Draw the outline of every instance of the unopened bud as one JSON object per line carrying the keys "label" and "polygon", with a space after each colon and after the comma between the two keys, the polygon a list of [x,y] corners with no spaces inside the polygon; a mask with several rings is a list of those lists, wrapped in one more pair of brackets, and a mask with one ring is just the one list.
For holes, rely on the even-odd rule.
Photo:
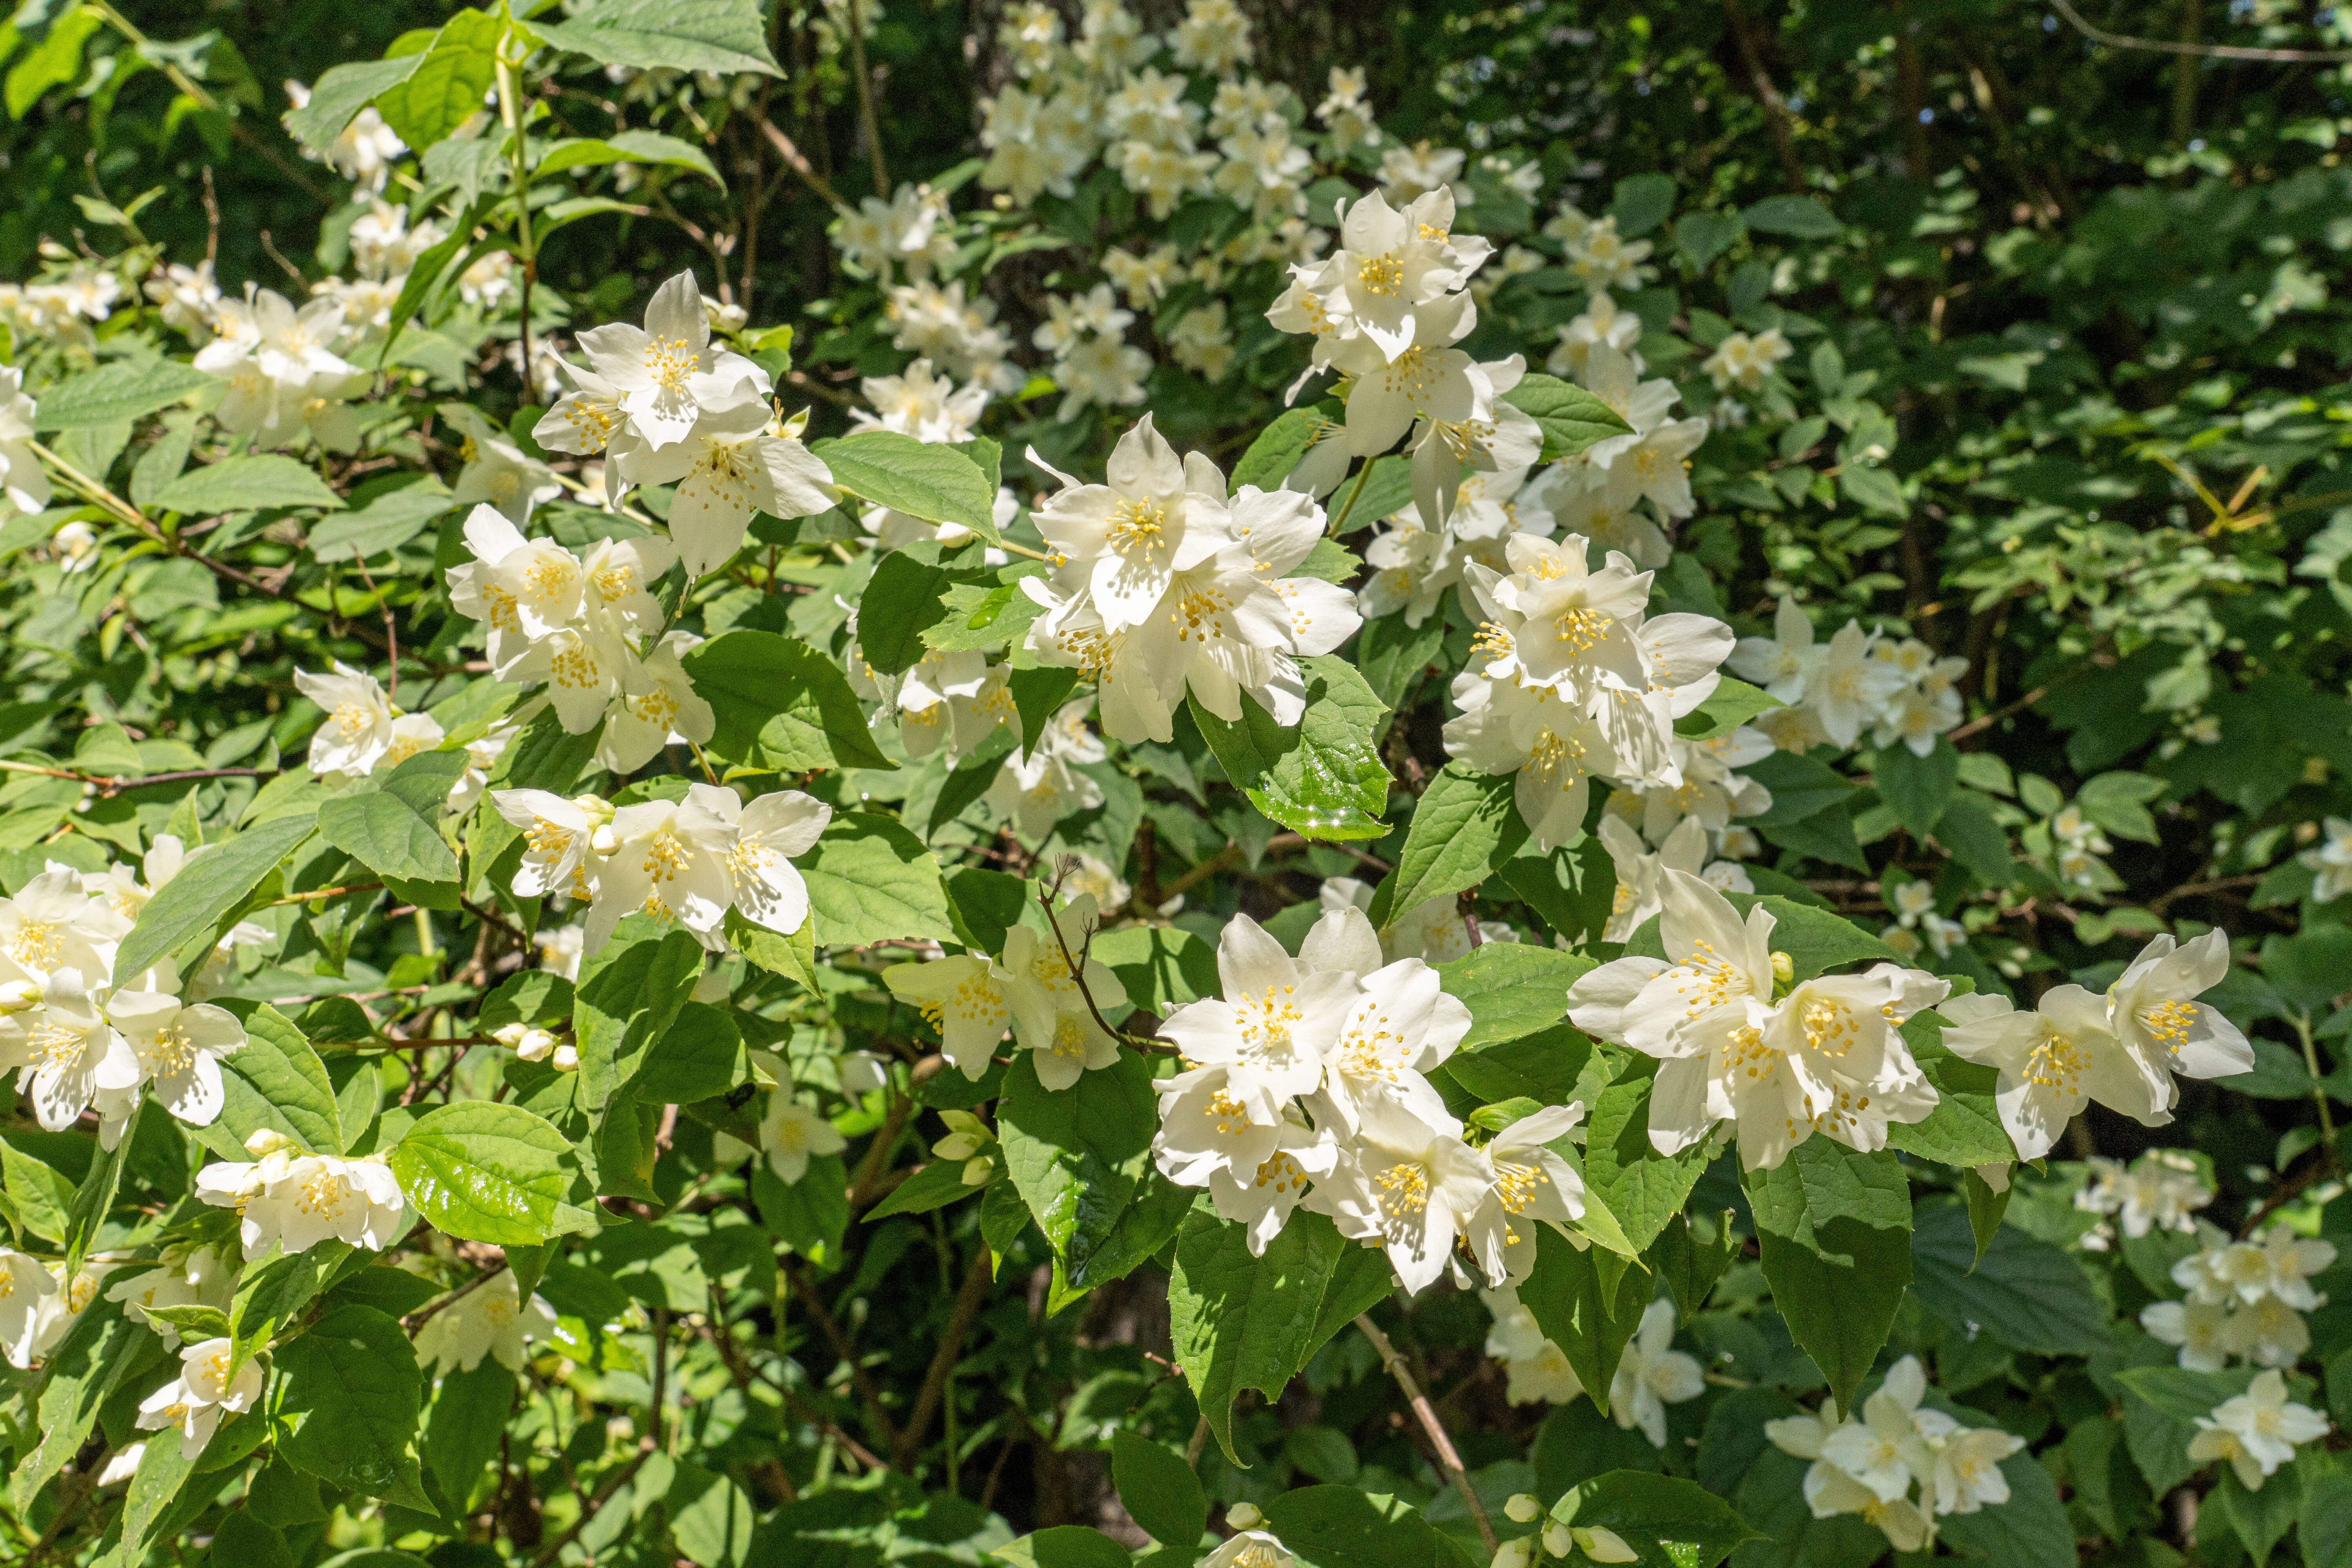
{"label": "unopened bud", "polygon": [[1638,1560],[1638,1555],[1622,1538],[1605,1527],[1576,1527],[1571,1532],[1576,1543],[1590,1560],[1597,1563],[1611,1564],[1632,1563]]}
{"label": "unopened bud", "polygon": [[590,848],[598,855],[609,855],[616,851],[618,840],[609,822],[595,827],[590,837]]}
{"label": "unopened bud", "polygon": [[553,1050],[550,1064],[557,1072],[570,1072],[577,1070],[579,1066],[579,1058],[576,1047],[572,1043],[566,1042],[557,1046]]}
{"label": "unopened bud", "polygon": [[1239,1502],[1232,1506],[1226,1515],[1226,1524],[1235,1531],[1253,1529],[1263,1521],[1264,1515],[1256,1506],[1246,1502]]}
{"label": "unopened bud", "polygon": [[1555,1522],[1548,1525],[1542,1532],[1541,1539],[1546,1552],[1554,1556],[1565,1559],[1570,1554],[1575,1543],[1570,1526]]}
{"label": "unopened bud", "polygon": [[1782,951],[1773,951],[1770,954],[1771,969],[1777,982],[1786,984],[1793,979],[1793,961],[1790,953]]}
{"label": "unopened bud", "polygon": [[1509,1498],[1505,1506],[1506,1516],[1514,1523],[1531,1523],[1543,1510],[1538,1500],[1530,1494],[1519,1493]]}
{"label": "unopened bud", "polygon": [[986,1155],[977,1155],[966,1162],[961,1173],[961,1182],[968,1186],[979,1186],[986,1184],[993,1173],[994,1164],[992,1157]]}
{"label": "unopened bud", "polygon": [[270,1153],[294,1147],[293,1141],[285,1134],[269,1128],[261,1128],[249,1135],[244,1145],[247,1152],[257,1158],[265,1157]]}
{"label": "unopened bud", "polygon": [[495,1042],[511,1048],[518,1047],[530,1031],[529,1026],[518,1021],[502,1026],[492,1031],[491,1037]]}
{"label": "unopened bud", "polygon": [[536,1062],[548,1059],[556,1050],[559,1043],[556,1037],[547,1029],[535,1027],[525,1030],[514,1043],[514,1048],[518,1057],[524,1061]]}
{"label": "unopened bud", "polygon": [[1501,1543],[1491,1559],[1491,1568],[1527,1568],[1530,1562],[1533,1543],[1529,1539],[1523,1538]]}
{"label": "unopened bud", "polygon": [[0,1014],[20,1014],[39,1005],[42,1000],[42,988],[35,982],[19,980],[0,984]]}

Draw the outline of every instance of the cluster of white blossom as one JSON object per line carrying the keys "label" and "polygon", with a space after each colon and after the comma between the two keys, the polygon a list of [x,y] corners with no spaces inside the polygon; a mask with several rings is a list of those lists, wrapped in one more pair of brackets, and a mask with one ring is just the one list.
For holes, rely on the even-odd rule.
{"label": "cluster of white blossom", "polygon": [[1323,534],[1323,510],[1302,492],[1244,485],[1229,495],[1223,473],[1199,452],[1180,458],[1147,416],[1121,438],[1109,459],[1106,483],[1089,484],[1048,468],[1064,487],[1037,507],[1034,519],[1049,549],[1047,575],[1022,578],[1019,588],[1043,609],[1027,632],[1026,647],[1045,664],[1082,668],[1097,679],[1102,727],[1123,742],[1171,740],[1174,709],[1189,694],[1203,710],[1229,722],[1241,722],[1245,692],[1280,725],[1296,726],[1305,711],[1306,680],[1297,659],[1333,652],[1360,624],[1351,594],[1318,577],[1291,575]]}
{"label": "cluster of white blossom", "polygon": [[2087,815],[2079,803],[2068,803],[2052,815],[2047,822],[2021,836],[2028,850],[2042,860],[2063,885],[2086,894],[2099,895],[2120,889],[2125,884],[2103,858],[2113,847],[2097,823]]}
{"label": "cluster of white blossom", "polygon": [[[1465,914],[1454,896],[1429,900],[1396,916],[1378,932],[1383,955],[1390,963],[1409,956],[1434,964],[1461,959],[1486,942],[1520,941],[1519,933],[1509,924]],[[1370,913],[1376,888],[1357,879],[1339,877],[1325,879],[1318,895],[1320,908],[1328,912],[1350,907]]]}
{"label": "cluster of white blossom", "polygon": [[676,798],[656,798],[617,807],[590,794],[570,798],[531,789],[492,791],[491,806],[523,833],[526,848],[512,885],[518,897],[559,896],[587,906],[582,940],[587,952],[601,948],[623,917],[642,912],[682,927],[710,952],[726,950],[726,917],[731,910],[756,924],[789,936],[809,918],[808,888],[792,859],[812,850],[832,816],[832,807],[797,791],[775,791],[746,801],[734,788],[696,783]]}
{"label": "cluster of white blossom", "polygon": [[1896,919],[1880,931],[1881,940],[1905,957],[1916,957],[1924,948],[1940,958],[1948,956],[1965,941],[1965,925],[1938,912],[1935,884],[1924,879],[1901,876],[1892,868],[1881,876],[1881,891],[1888,910]]}
{"label": "cluster of white blossom", "polygon": [[47,279],[23,284],[0,281],[0,321],[19,342],[46,341],[86,353],[96,349],[95,326],[107,319],[126,292],[119,272],[76,257],[53,241],[43,240],[38,250],[51,264]]}
{"label": "cluster of white blossom", "polygon": [[[382,193],[388,184],[395,161],[409,150],[405,142],[385,123],[373,104],[360,110],[322,155],[304,151],[304,155],[323,163],[367,193]],[[293,110],[307,107],[312,91],[308,85],[289,79],[282,86]]]}
{"label": "cluster of white blossom", "polygon": [[1718,392],[1736,388],[1751,393],[1761,390],[1766,378],[1794,351],[1782,331],[1775,326],[1752,333],[1734,331],[1720,340],[1700,367],[1710,378]]}
{"label": "cluster of white blossom", "polygon": [[2250,1071],[2255,1063],[2252,1048],[2237,1026],[2215,1008],[2193,999],[2221,982],[2230,968],[2228,938],[2217,929],[2181,945],[2167,932],[2155,936],[2103,995],[2071,984],[2049,989],[2032,1011],[2020,1011],[1999,992],[1953,997],[1939,1009],[1954,1026],[1941,1031],[1944,1046],[1965,1059],[1998,1069],[1996,1100],[2002,1122],[2022,1160],[2042,1157],[2085,1103],[2094,1100],[2150,1127],[2168,1124],[2179,1094],[2177,1078],[2221,1079]]}
{"label": "cluster of white blossom", "polygon": [[2311,1336],[2302,1314],[2326,1304],[2326,1295],[2313,1289],[2311,1279],[2335,1263],[2337,1249],[2328,1241],[2301,1237],[2285,1225],[2273,1224],[2243,1240],[2234,1240],[2214,1226],[2199,1223],[2200,1249],[2173,1265],[2170,1278],[2186,1293],[2183,1300],[2155,1302],[2141,1310],[2140,1324],[2156,1339],[2179,1347],[2179,1365],[2197,1371],[2221,1371],[2235,1356],[2266,1367],[2292,1368],[2310,1348]]}
{"label": "cluster of white blossom", "polygon": [[1506,546],[1510,576],[1474,564],[1465,569],[1481,608],[1482,630],[1473,645],[1473,665],[1454,679],[1452,695],[1459,714],[1444,726],[1446,752],[1483,773],[1516,775],[1514,798],[1536,844],[1547,849],[1570,842],[1582,831],[1594,777],[1636,791],[1683,787],[1682,761],[1694,753],[1675,744],[1675,721],[1695,710],[1718,685],[1718,667],[1733,644],[1729,628],[1711,617],[1687,614],[1647,615],[1651,574],[1613,552],[1601,570],[1589,569],[1585,550],[1520,533]]}
{"label": "cluster of white blossom", "polygon": [[[2352,891],[2352,820],[2331,815],[2324,819],[2324,835],[2315,847],[2299,852],[2296,862],[2315,873],[2309,897],[2314,903],[2328,903]],[[0,450],[5,450],[5,442],[0,442]]]}
{"label": "cluster of white blossom", "polygon": [[2195,1417],[2198,1433],[2187,1445],[2187,1458],[2198,1463],[2227,1459],[2244,1489],[2257,1491],[2281,1466],[2293,1462],[2296,1447],[2326,1436],[2331,1429],[2327,1417],[2310,1406],[2290,1400],[2284,1373],[2273,1368],[2256,1374],[2245,1393],[2221,1403],[2209,1416]]}
{"label": "cluster of white blossom", "polygon": [[1011,360],[1012,339],[996,322],[996,301],[982,294],[968,298],[962,280],[920,281],[892,287],[886,292],[882,318],[893,328],[893,346],[931,361],[951,377],[982,385],[992,393],[1008,394],[1021,390],[1025,375]]}
{"label": "cluster of white blossom", "polygon": [[1601,935],[1603,941],[1623,942],[1664,909],[1664,873],[1670,870],[1696,875],[1719,891],[1752,893],[1755,888],[1746,870],[1734,860],[1708,858],[1709,832],[1705,818],[1696,815],[1683,816],[1654,849],[1613,810],[1601,817],[1596,834],[1613,862],[1616,877],[1611,913]]}
{"label": "cluster of white blossom", "polygon": [[1124,334],[1135,313],[1119,306],[1111,283],[1097,283],[1087,293],[1047,298],[1047,319],[1033,331],[1033,343],[1051,357],[1049,373],[1065,395],[1056,417],[1069,422],[1088,406],[1109,408],[1140,404],[1145,398],[1144,380],[1153,367],[1150,353],[1127,342]]}
{"label": "cluster of white blossom", "polygon": [[373,1251],[390,1247],[406,1232],[407,1208],[400,1184],[381,1153],[352,1158],[304,1150],[284,1134],[266,1129],[249,1135],[245,1145],[253,1161],[216,1162],[204,1166],[195,1176],[195,1194],[204,1204],[236,1210],[244,1259],[252,1262],[278,1248],[295,1255],[331,1239]]}
{"label": "cluster of white blossom", "polygon": [[755,511],[787,520],[828,510],[836,501],[829,470],[797,440],[801,421],[787,422],[770,405],[772,379],[752,360],[713,345],[709,313],[690,272],[666,280],[648,303],[643,328],[614,322],[581,333],[577,343],[585,364],[565,362],[562,370],[572,387],[537,424],[533,437],[547,450],[607,458],[606,493],[615,503],[634,486],[674,486],[666,521],[677,556],[692,579],[715,572],[735,555]]}
{"label": "cluster of white blossom", "polygon": [[[1699,1397],[1706,1388],[1702,1368],[1695,1356],[1671,1349],[1677,1319],[1673,1300],[1662,1297],[1649,1303],[1612,1375],[1608,1393],[1611,1416],[1622,1429],[1640,1429],[1654,1447],[1664,1448],[1667,1440],[1666,1406]],[[1545,1336],[1533,1313],[1510,1288],[1480,1292],[1494,1320],[1484,1346],[1487,1354],[1503,1363],[1507,1378],[1507,1398],[1512,1403],[1568,1404],[1586,1392],[1580,1379],[1560,1347]]]}
{"label": "cluster of white blossom", "polygon": [[1851,618],[1827,643],[1817,643],[1811,619],[1793,599],[1783,597],[1777,611],[1774,637],[1741,638],[1728,661],[1730,670],[1787,705],[1760,714],[1753,722],[1782,750],[1802,752],[1825,744],[1843,750],[1854,747],[1867,730],[1872,744],[1882,750],[1899,743],[1923,758],[1934,751],[1937,737],[1958,726],[1963,710],[1955,682],[1969,668],[1965,658],[1941,657],[1916,637],[1891,640],[1868,632]]}
{"label": "cluster of white blossom", "polygon": [[[349,783],[399,765],[418,754],[441,749],[448,733],[430,714],[397,710],[374,677],[337,661],[326,674],[295,669],[296,689],[323,711],[324,721],[313,733],[307,754],[310,771],[326,781]],[[446,800],[450,809],[463,812],[478,801],[488,773],[516,733],[518,724],[509,720],[495,724],[465,745],[469,764],[451,788]],[[498,524],[497,514],[485,506],[476,510]]]}
{"label": "cluster of white blossom", "polygon": [[96,1296],[107,1266],[94,1258],[68,1282],[62,1260],[51,1265],[15,1249],[0,1248],[0,1352],[14,1368],[27,1369],[49,1356]]}
{"label": "cluster of white blossom", "polygon": [[1082,1072],[1112,1065],[1119,1047],[1096,1013],[1126,1005],[1125,989],[1109,967],[1085,955],[1089,938],[1100,921],[1097,901],[1091,893],[1079,893],[1056,909],[1046,930],[1044,921],[1010,926],[997,957],[970,952],[894,965],[882,977],[893,994],[915,1006],[941,1037],[944,1057],[970,1079],[982,1077],[1009,1028],[1018,1047],[1028,1051],[1038,1080],[1045,1089],[1060,1090],[1076,1083]]}
{"label": "cluster of white blossom", "polygon": [[149,1090],[171,1115],[193,1126],[207,1126],[220,1115],[226,1095],[219,1061],[246,1044],[246,1031],[234,1014],[200,999],[236,944],[267,934],[242,926],[227,935],[186,985],[168,958],[135,976],[115,974],[116,952],[155,892],[182,871],[192,857],[173,835],[158,835],[137,871],[119,864],[91,874],[53,862],[0,904],[0,1071],[15,1070],[43,1129],[62,1132],[95,1108],[102,1146],[112,1149]]}
{"label": "cluster of white blossom", "polygon": [[2177,1150],[2158,1149],[2148,1151],[2127,1167],[2119,1161],[2094,1155],[2084,1163],[2084,1181],[2073,1197],[2074,1208],[2102,1216],[2095,1227],[2081,1239],[2086,1250],[2104,1251],[2113,1247],[2118,1231],[2126,1238],[2137,1238],[2156,1231],[2193,1232],[2197,1227],[2196,1213],[2213,1202],[2215,1194],[2194,1159]]}
{"label": "cluster of white blossom", "polygon": [[1815,1519],[1854,1513],[1884,1531],[1898,1552],[1922,1552],[1933,1545],[1939,1518],[2006,1503],[2012,1494],[2000,1463],[2024,1447],[2025,1439],[1999,1428],[1965,1426],[1948,1413],[1921,1405],[1927,1388],[1926,1374],[1916,1357],[1906,1356],[1892,1367],[1879,1388],[1864,1400],[1860,1415],[1840,1418],[1833,1403],[1824,1403],[1820,1411],[1766,1422],[1765,1435],[1780,1450],[1812,1461],[1803,1482],[1803,1496]]}
{"label": "cluster of white blossom", "polygon": [[1689,872],[1662,869],[1659,935],[1667,958],[1623,957],[1582,976],[1570,991],[1570,1018],[1586,1033],[1661,1059],[1647,1124],[1653,1147],[1670,1155],[1714,1135],[1736,1137],[1744,1169],[1770,1169],[1815,1132],[1864,1152],[1885,1148],[1889,1122],[1917,1122],[1933,1111],[1938,1097],[1898,1030],[1913,1015],[1945,1001],[1948,983],[1918,971],[1884,963],[1861,974],[1820,976],[1793,984],[1790,959],[1769,947],[1776,918],[1759,903],[1743,920],[1716,888]]}
{"label": "cluster of white blossom", "polygon": [[521,1371],[532,1344],[551,1339],[556,1327],[556,1313],[545,1300],[535,1293],[525,1300],[511,1269],[500,1269],[451,1300],[425,1321],[414,1337],[418,1362],[433,1376],[445,1376],[455,1371],[473,1371],[490,1356],[511,1371]]}

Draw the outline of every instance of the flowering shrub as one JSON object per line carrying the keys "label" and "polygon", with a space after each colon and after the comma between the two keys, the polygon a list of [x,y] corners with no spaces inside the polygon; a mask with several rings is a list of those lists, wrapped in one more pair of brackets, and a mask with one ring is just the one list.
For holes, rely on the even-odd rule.
{"label": "flowering shrub", "polygon": [[[2140,378],[2215,355],[2220,294],[2262,408],[2207,384],[2162,408],[2045,407],[2084,350],[2026,330],[1955,348],[1897,352],[1850,279],[1885,193],[1842,174],[1746,202],[1651,171],[1612,181],[1519,109],[1410,139],[1360,60],[1278,79],[1271,21],[1228,0],[1001,6],[970,40],[971,121],[892,183],[887,61],[926,59],[914,5],[623,1],[456,11],[273,92],[222,35],[165,44],[93,0],[18,13],[5,93],[14,119],[168,81],[155,135],[262,151],[327,208],[310,262],[233,275],[236,225],[183,248],[96,189],[0,294],[1,615],[14,682],[0,715],[0,1057],[23,1100],[0,1138],[0,1438],[26,1558],[135,1563],[224,1550],[274,1563],[840,1563],[1833,1565],[1951,1553],[2019,1563],[2336,1561],[2347,1516],[2342,1049],[2347,843],[2338,511],[2336,397],[2258,379],[2336,352],[2294,213],[2342,205],[2333,161],[2300,166],[2245,277],[2168,295]],[[762,216],[786,189],[817,286],[758,296]],[[2112,263],[2055,252],[2038,184],[1990,265],[2070,278]],[[1999,390],[2006,422],[1950,443],[1913,438],[1956,376]],[[2115,497],[2126,426],[2179,513],[2100,521]],[[856,167],[793,140],[831,95],[858,124]],[[2192,447],[2262,463],[2226,502],[2188,464]],[[1906,244],[1965,224],[1916,188]],[[1741,36],[1772,129],[1790,112]]]}

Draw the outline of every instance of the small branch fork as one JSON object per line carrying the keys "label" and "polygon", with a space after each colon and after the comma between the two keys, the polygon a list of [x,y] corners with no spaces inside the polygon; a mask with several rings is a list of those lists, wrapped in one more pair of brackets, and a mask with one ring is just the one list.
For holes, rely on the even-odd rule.
{"label": "small branch fork", "polygon": [[1085,965],[1090,961],[1091,943],[1099,925],[1098,920],[1087,925],[1078,952],[1073,955],[1055,905],[1060,889],[1074,868],[1075,861],[1065,860],[1051,884],[1039,893],[1039,901],[1071,977],[1096,1024],[1111,1038],[1144,1054],[1175,1055],[1175,1047],[1162,1041],[1114,1028],[1106,1019],[1086,980]]}

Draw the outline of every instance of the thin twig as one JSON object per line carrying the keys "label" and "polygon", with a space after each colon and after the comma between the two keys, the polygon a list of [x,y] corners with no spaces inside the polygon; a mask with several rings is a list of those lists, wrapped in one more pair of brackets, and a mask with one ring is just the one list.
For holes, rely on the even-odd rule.
{"label": "thin twig", "polygon": [[2075,30],[2093,40],[2108,46],[2178,55],[2274,63],[2334,63],[2352,60],[2352,51],[2276,48],[2223,45],[2207,45],[2148,39],[2109,32],[2086,22],[2066,0],[2050,0],[2051,5]]}
{"label": "thin twig", "polygon": [[852,1384],[876,1428],[895,1453],[898,1447],[897,1429],[882,1404],[878,1391],[833,1316],[817,1295],[804,1270],[789,1258],[783,1265],[783,1272],[794,1294],[806,1303],[811,1316],[838,1359],[848,1368]]}
{"label": "thin twig", "polygon": [[956,1360],[960,1357],[963,1341],[985,1303],[992,1272],[990,1248],[984,1242],[976,1250],[954,1301],[949,1323],[934,1354],[898,1446],[900,1468],[911,1473],[916,1453],[932,1417],[944,1401]]}
{"label": "thin twig", "polygon": [[1480,1532],[1490,1555],[1498,1545],[1491,1521],[1465,1469],[1456,1450],[1400,1352],[1367,1315],[1360,1314],[1355,1320],[1356,1325],[1373,1345],[1386,1367],[1406,1395],[1408,1402],[1436,1452],[1441,1465],[1455,1486]]}
{"label": "thin twig", "polygon": [[583,1506],[580,1517],[560,1536],[544,1549],[532,1562],[531,1568],[550,1568],[557,1560],[562,1551],[574,1541],[607,1500],[635,1475],[655,1450],[648,1440],[640,1444],[639,1451],[619,1470],[610,1477]]}

